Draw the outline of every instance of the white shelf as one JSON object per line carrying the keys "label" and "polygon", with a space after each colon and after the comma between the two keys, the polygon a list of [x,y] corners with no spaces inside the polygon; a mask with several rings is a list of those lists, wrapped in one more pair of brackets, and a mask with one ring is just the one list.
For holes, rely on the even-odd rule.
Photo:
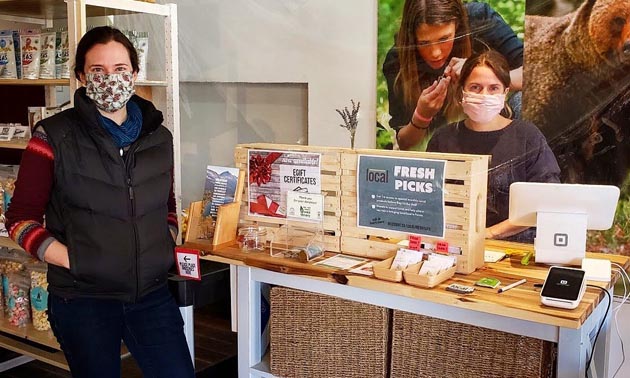
{"label": "white shelf", "polygon": [[[68,19],[66,0],[0,0],[2,14],[0,15],[0,19],[11,21],[40,24],[44,24],[42,20]],[[165,16],[169,15],[169,7],[165,5],[132,0],[83,0],[82,2],[86,7],[86,17],[94,17],[129,14],[132,13],[144,13]]]}
{"label": "white shelf", "polygon": [[[29,86],[36,86],[40,85],[44,86],[48,85],[53,86],[68,86],[70,83],[70,79],[4,79],[0,79],[0,85],[6,85]],[[143,80],[135,82],[137,86],[150,86],[163,87],[167,86],[167,82],[164,80]]]}
{"label": "white shelf", "polygon": [[168,6],[164,5],[133,0],[84,0],[84,3],[89,6],[93,6],[105,9],[113,9],[117,11],[124,11],[136,13],[150,14],[164,16],[170,16],[170,10]]}

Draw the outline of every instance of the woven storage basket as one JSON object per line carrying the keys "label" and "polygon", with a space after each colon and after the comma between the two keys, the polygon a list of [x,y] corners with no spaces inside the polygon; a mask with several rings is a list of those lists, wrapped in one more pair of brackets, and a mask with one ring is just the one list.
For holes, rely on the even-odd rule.
{"label": "woven storage basket", "polygon": [[549,378],[555,376],[556,344],[542,340],[424,316],[396,310],[393,316],[392,352],[391,359],[391,378],[411,377],[460,378],[485,378],[500,377],[531,378],[540,377]]}
{"label": "woven storage basket", "polygon": [[390,313],[389,309],[328,296],[275,286],[271,291],[271,320],[270,324],[271,356],[271,372],[278,377],[338,378],[355,377],[386,377],[388,372],[388,329],[390,321]]}

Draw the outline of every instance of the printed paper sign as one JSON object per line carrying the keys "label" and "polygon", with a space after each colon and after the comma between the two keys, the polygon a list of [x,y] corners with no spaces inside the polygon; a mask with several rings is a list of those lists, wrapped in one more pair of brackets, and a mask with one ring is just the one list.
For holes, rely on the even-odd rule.
{"label": "printed paper sign", "polygon": [[445,226],[444,201],[445,161],[441,160],[404,158],[380,156],[359,155],[357,171],[357,223],[358,227],[374,228],[443,238]]}
{"label": "printed paper sign", "polygon": [[417,235],[409,235],[408,239],[409,243],[409,249],[416,250],[418,251],[422,248],[421,237]]}
{"label": "printed paper sign", "polygon": [[293,191],[289,191],[287,194],[287,218],[306,221],[317,222],[321,222],[323,218],[323,197],[321,194],[301,193]]}
{"label": "printed paper sign", "polygon": [[266,216],[270,217],[287,218],[287,192],[291,191],[301,193],[314,193],[319,194],[321,190],[321,174],[320,169],[321,155],[316,153],[270,151],[258,150],[248,150],[248,187],[249,215]]}
{"label": "printed paper sign", "polygon": [[178,273],[181,277],[189,278],[197,280],[201,280],[201,275],[199,265],[199,252],[195,250],[176,247],[175,250]]}

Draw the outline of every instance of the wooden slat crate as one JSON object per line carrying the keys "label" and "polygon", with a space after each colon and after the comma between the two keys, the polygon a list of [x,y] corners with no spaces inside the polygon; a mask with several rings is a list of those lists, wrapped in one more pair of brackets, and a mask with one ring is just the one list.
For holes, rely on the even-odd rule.
{"label": "wooden slat crate", "polygon": [[[247,172],[248,159],[248,150],[296,151],[321,154],[321,189],[324,196],[324,215],[323,226],[325,234],[324,242],[328,251],[340,252],[340,245],[341,227],[340,223],[341,213],[341,156],[345,149],[337,148],[262,143],[236,145],[234,158],[236,167]],[[269,217],[248,215],[248,200],[247,185],[245,185],[241,205],[240,220],[255,221],[261,226],[267,227],[271,233],[283,225],[288,224],[300,227],[313,228],[312,223]],[[268,234],[268,239],[271,240],[272,236]]]}
{"label": "wooden slat crate", "polygon": [[[359,150],[345,150],[341,157],[342,178],[341,185],[341,250],[345,253],[361,256],[384,259],[393,256],[398,248],[395,243],[408,237],[407,233],[357,227],[357,167],[358,155],[372,155],[446,160],[445,185],[444,197],[445,203],[445,219],[446,223],[445,240],[452,246],[460,247],[462,251],[457,263],[457,272],[467,274],[482,266],[484,261],[485,216],[486,210],[488,156],[473,155],[361,149]],[[441,239],[423,236],[423,240],[434,244]]]}

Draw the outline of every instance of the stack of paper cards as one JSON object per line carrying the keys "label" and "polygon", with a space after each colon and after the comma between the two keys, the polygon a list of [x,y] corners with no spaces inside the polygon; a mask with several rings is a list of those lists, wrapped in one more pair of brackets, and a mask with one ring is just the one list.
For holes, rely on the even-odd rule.
{"label": "stack of paper cards", "polygon": [[428,256],[428,260],[423,263],[418,274],[421,275],[427,275],[431,276],[436,275],[445,270],[448,270],[456,264],[456,257],[451,255],[445,255],[432,253]]}
{"label": "stack of paper cards", "polygon": [[421,261],[423,257],[423,253],[416,250],[412,250],[403,248],[400,248],[397,253],[394,259],[390,268],[392,270],[402,270],[406,269],[410,265],[415,264]]}
{"label": "stack of paper cards", "polygon": [[493,263],[502,260],[506,255],[506,253],[498,251],[489,250],[485,250],[484,253],[484,261]]}

